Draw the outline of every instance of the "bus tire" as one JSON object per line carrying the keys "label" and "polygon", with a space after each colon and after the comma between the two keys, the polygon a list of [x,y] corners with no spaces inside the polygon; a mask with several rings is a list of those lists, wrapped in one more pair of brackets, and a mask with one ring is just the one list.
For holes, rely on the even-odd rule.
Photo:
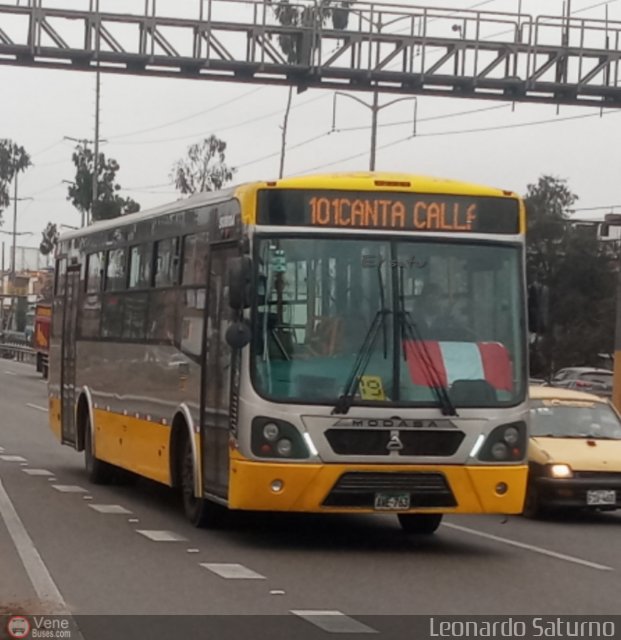
{"label": "bus tire", "polygon": [[93,447],[90,418],[87,413],[85,420],[84,429],[84,441],[85,467],[89,481],[93,484],[101,485],[108,484],[112,481],[114,474],[114,467],[107,463],[96,458],[93,451]]}
{"label": "bus tire", "polygon": [[195,496],[194,477],[194,463],[191,443],[189,438],[185,437],[182,449],[182,458],[180,468],[181,475],[180,480],[184,512],[188,520],[197,528],[217,528],[223,524],[228,510],[222,506],[206,499]]}
{"label": "bus tire", "polygon": [[442,520],[443,514],[425,514],[415,513],[413,514],[398,514],[398,519],[402,529],[405,533],[419,535],[431,535],[437,530]]}

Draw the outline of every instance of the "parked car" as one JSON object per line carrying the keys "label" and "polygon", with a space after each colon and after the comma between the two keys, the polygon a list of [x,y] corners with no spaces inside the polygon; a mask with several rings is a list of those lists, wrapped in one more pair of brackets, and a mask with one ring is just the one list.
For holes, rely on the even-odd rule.
{"label": "parked car", "polygon": [[613,372],[606,369],[587,367],[570,367],[559,370],[555,373],[550,382],[550,386],[574,389],[607,397],[611,397],[613,384]]}
{"label": "parked car", "polygon": [[530,386],[531,431],[529,445],[529,476],[524,515],[534,518],[550,508],[572,508],[602,510],[613,510],[621,507],[621,418],[610,402],[602,397],[573,390],[541,386]]}

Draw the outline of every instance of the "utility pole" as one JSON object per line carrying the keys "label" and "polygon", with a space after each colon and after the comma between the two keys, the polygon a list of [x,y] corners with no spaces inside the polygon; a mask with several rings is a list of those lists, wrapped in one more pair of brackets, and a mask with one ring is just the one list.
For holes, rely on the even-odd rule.
{"label": "utility pole", "polygon": [[371,136],[370,158],[369,165],[370,171],[375,171],[376,165],[377,136],[378,122],[378,114],[383,109],[401,101],[410,100],[414,100],[413,125],[413,131],[412,135],[416,136],[417,104],[417,98],[412,96],[398,98],[390,101],[382,105],[379,104],[379,93],[376,88],[373,94],[373,100],[371,104],[368,103],[355,96],[341,92],[335,92],[333,100],[333,113],[332,132],[336,131],[336,100],[339,95],[345,97],[350,98],[370,109],[372,113]]}
{"label": "utility pole", "polygon": [[[85,227],[85,224],[89,224],[93,208],[93,205],[97,196],[97,168],[98,164],[97,159],[99,146],[99,142],[106,142],[106,139],[98,139],[98,134],[99,126],[97,117],[96,122],[96,132],[97,138],[94,140],[83,138],[77,138],[69,136],[63,136],[63,139],[86,145],[90,144],[94,144],[94,157],[92,183],[92,195],[90,211],[86,213],[82,212],[81,227]],[[62,180],[62,182],[70,184],[76,184],[72,181]]]}
{"label": "utility pole", "polygon": [[285,159],[286,145],[286,141],[288,122],[289,115],[291,107],[293,87],[289,87],[288,95],[287,104],[283,121],[282,132],[281,154],[280,159],[279,178],[283,178]]}
{"label": "utility pole", "polygon": [[17,298],[15,295],[17,271],[16,260],[16,243],[17,235],[23,235],[17,233],[17,214],[18,202],[24,200],[30,200],[34,199],[30,197],[22,198],[18,198],[18,178],[19,172],[15,172],[14,181],[13,212],[12,246],[11,253],[11,272],[10,277],[12,322],[15,323],[16,317],[16,302]]}
{"label": "utility pole", "polygon": [[99,63],[97,60],[96,83],[96,96],[95,119],[94,153],[93,175],[92,184],[92,203],[90,212],[87,215],[87,225],[91,223],[91,220],[98,194],[98,166],[99,144],[99,129],[100,107],[100,74]]}

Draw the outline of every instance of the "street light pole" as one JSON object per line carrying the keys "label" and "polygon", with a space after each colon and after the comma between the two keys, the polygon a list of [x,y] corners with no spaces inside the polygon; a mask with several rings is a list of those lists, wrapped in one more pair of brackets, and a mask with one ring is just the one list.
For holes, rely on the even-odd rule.
{"label": "street light pole", "polygon": [[11,299],[13,322],[15,321],[15,297],[16,271],[16,248],[17,226],[17,214],[18,192],[18,172],[15,172],[14,185],[14,198],[13,219],[12,242],[11,282],[11,293],[12,297]]}
{"label": "street light pole", "polygon": [[379,104],[379,93],[377,89],[373,92],[373,100],[371,104],[368,103],[355,96],[341,92],[335,92],[333,102],[333,113],[332,132],[336,131],[336,98],[340,95],[354,100],[372,111],[371,137],[371,142],[369,166],[369,171],[375,171],[376,165],[377,135],[379,111],[396,103],[407,100],[414,100],[413,129],[413,135],[416,135],[417,103],[417,98],[413,96],[404,97],[393,100],[382,105]]}

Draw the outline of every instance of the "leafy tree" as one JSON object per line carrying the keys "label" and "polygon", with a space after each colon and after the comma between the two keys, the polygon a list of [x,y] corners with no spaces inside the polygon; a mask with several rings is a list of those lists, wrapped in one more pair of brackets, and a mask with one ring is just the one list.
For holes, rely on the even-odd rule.
{"label": "leafy tree", "polygon": [[[325,27],[330,19],[335,29],[345,29],[347,25],[349,16],[349,9],[354,0],[320,0],[316,3],[306,5],[298,4],[291,4],[289,0],[267,0],[272,6],[276,18],[281,25],[299,27]],[[311,48],[309,40],[304,38],[303,32],[295,35],[285,34],[278,34],[278,43],[290,64],[304,64],[310,57]]]}
{"label": "leafy tree", "polygon": [[612,265],[609,248],[597,239],[594,227],[577,227],[571,224],[567,211],[578,198],[568,187],[565,180],[544,175],[534,184],[528,185],[526,197],[527,219],[527,274],[529,286],[547,290],[549,294],[549,321],[546,330],[537,334],[531,348],[531,370],[533,374],[547,377],[556,370],[565,366],[596,365],[598,352],[612,352],[615,320],[615,292],[616,272]]}
{"label": "leafy tree", "polygon": [[115,159],[107,159],[103,153],[98,153],[97,172],[97,199],[93,203],[94,154],[87,143],[79,143],[75,148],[72,159],[76,168],[75,181],[69,186],[67,199],[85,216],[89,213],[93,221],[109,219],[140,210],[140,205],[131,198],[125,198],[119,195],[121,187],[116,181],[116,175],[121,167]]}
{"label": "leafy tree", "polygon": [[46,255],[52,253],[56,246],[58,241],[59,232],[56,224],[49,222],[42,232],[42,238],[39,249],[41,254]]}
{"label": "leafy tree", "polygon": [[213,134],[200,142],[192,145],[188,148],[187,157],[179,160],[174,164],[170,177],[174,181],[176,188],[184,194],[192,194],[198,192],[219,190],[233,179],[236,169],[227,165],[225,159],[226,143]]}
{"label": "leafy tree", "polygon": [[2,211],[10,204],[10,199],[9,186],[17,174],[26,170],[32,163],[29,155],[24,148],[18,145],[10,139],[0,139],[0,225],[2,222]]}

